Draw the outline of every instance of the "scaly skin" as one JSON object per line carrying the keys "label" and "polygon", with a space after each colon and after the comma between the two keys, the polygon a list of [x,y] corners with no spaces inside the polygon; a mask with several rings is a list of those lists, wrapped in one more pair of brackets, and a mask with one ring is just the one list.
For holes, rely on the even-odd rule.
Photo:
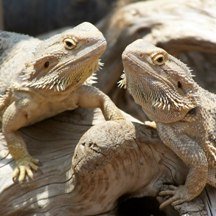
{"label": "scaly skin", "polygon": [[27,176],[33,179],[33,171],[38,170],[38,160],[31,157],[27,150],[25,143],[19,132],[20,128],[24,127],[67,110],[72,110],[78,107],[93,108],[100,107],[106,120],[116,120],[123,119],[122,114],[108,97],[96,88],[91,86],[86,81],[93,73],[99,69],[100,65],[99,59],[106,48],[106,41],[102,34],[96,27],[89,23],[83,23],[75,27],[60,34],[43,41],[23,35],[6,32],[0,32],[1,57],[0,76],[0,110],[2,125],[2,131],[5,137],[9,151],[17,165],[14,171],[13,178],[21,183]]}
{"label": "scaly skin", "polygon": [[133,97],[135,102],[139,104],[150,119],[156,122],[158,132],[162,141],[180,157],[189,167],[189,172],[186,179],[185,184],[177,187],[171,185],[169,189],[158,193],[162,196],[172,196],[162,203],[160,207],[162,208],[170,204],[177,205],[191,200],[199,195],[202,191],[207,183],[216,187],[216,99],[216,95],[209,92],[201,88],[193,79],[188,67],[179,60],[169,54],[164,50],[148,43],[140,39],[127,46],[122,56],[124,68],[123,80],[119,84],[125,86]]}

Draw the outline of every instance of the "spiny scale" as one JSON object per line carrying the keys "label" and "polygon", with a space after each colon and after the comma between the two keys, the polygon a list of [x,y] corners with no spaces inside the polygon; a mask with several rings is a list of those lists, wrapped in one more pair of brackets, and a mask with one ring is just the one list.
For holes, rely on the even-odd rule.
{"label": "spiny scale", "polygon": [[87,85],[92,85],[96,83],[97,83],[97,76],[96,72],[97,72],[102,69],[102,68],[104,65],[104,63],[100,61],[102,60],[100,59],[99,58],[97,65],[96,63],[95,68],[92,73],[92,75],[83,83]]}
{"label": "spiny scale", "polygon": [[[28,77],[24,76],[23,75],[23,80],[25,80],[25,86],[33,88],[42,89],[47,89],[51,90],[58,91],[58,92],[63,91],[70,85],[71,85],[71,81],[73,81],[72,76],[71,78],[72,73],[70,71],[69,75],[71,76],[62,76],[61,78],[61,75],[56,73],[47,74],[44,76],[38,79],[34,79],[30,81],[26,79]],[[85,67],[85,69],[89,72],[84,74],[91,74],[91,75],[85,82],[84,80],[84,84],[91,85],[97,82],[96,72],[102,68],[103,66],[103,62],[102,64],[101,59],[99,59],[99,60],[90,65],[90,67],[86,69]]]}
{"label": "spiny scale", "polygon": [[124,72],[123,70],[123,74],[119,77],[122,79],[117,82],[118,86],[118,87],[126,89],[126,77]]}

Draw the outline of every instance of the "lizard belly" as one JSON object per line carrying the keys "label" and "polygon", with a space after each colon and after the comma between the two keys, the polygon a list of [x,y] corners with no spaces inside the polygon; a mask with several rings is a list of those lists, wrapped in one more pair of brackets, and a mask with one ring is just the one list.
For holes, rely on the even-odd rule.
{"label": "lizard belly", "polygon": [[70,105],[67,104],[67,101],[61,101],[51,102],[47,101],[49,102],[37,103],[32,103],[28,110],[27,111],[27,122],[26,126],[40,121],[56,115],[63,112],[67,110],[73,110],[77,108],[78,106],[75,102],[71,101]]}

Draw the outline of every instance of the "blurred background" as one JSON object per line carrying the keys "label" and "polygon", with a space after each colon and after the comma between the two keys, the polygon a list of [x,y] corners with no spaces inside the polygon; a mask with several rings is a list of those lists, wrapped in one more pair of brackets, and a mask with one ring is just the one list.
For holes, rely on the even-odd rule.
{"label": "blurred background", "polygon": [[3,10],[3,23],[1,20],[1,25],[3,24],[5,30],[18,32],[33,35],[33,36],[56,29],[67,26],[73,26],[78,24],[84,21],[95,23],[103,17],[108,13],[115,3],[115,0],[50,0],[46,1],[42,0],[18,0],[1,0],[1,7]]}

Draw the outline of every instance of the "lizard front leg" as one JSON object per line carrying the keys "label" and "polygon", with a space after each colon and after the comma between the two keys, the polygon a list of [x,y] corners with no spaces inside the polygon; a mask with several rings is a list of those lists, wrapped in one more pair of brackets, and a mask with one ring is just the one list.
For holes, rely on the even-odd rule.
{"label": "lizard front leg", "polygon": [[181,134],[181,136],[177,136],[175,129],[168,128],[167,126],[161,128],[159,125],[159,134],[161,138],[165,145],[166,145],[180,157],[183,161],[189,167],[189,171],[184,185],[177,186],[172,186],[167,190],[162,191],[158,194],[161,196],[165,196],[170,195],[171,197],[161,204],[160,209],[170,204],[174,205],[178,205],[184,202],[190,201],[199,195],[202,191],[207,183],[208,177],[208,163],[207,158],[204,151],[195,140],[191,139],[189,136]]}
{"label": "lizard front leg", "polygon": [[9,151],[13,158],[16,162],[17,167],[15,169],[13,173],[13,178],[14,180],[18,179],[19,182],[21,182],[25,179],[26,175],[30,177],[31,178],[33,178],[33,174],[32,170],[36,171],[38,168],[37,163],[39,162],[38,160],[31,157],[27,150],[25,143],[18,130],[19,129],[24,126],[26,126],[28,119],[27,113],[24,111],[23,107],[20,107],[19,102],[13,102],[5,111],[2,118],[2,131],[5,137]]}
{"label": "lizard front leg", "polygon": [[2,114],[1,114],[5,108],[7,106],[8,106],[9,103],[11,98],[11,91],[7,91],[3,96],[0,96],[0,121],[2,121],[1,118]]}
{"label": "lizard front leg", "polygon": [[82,85],[77,92],[78,96],[78,104],[80,107],[87,108],[99,108],[101,109],[105,119],[108,120],[123,120],[125,119],[122,113],[121,112],[112,101],[108,96],[98,89],[92,86]]}

